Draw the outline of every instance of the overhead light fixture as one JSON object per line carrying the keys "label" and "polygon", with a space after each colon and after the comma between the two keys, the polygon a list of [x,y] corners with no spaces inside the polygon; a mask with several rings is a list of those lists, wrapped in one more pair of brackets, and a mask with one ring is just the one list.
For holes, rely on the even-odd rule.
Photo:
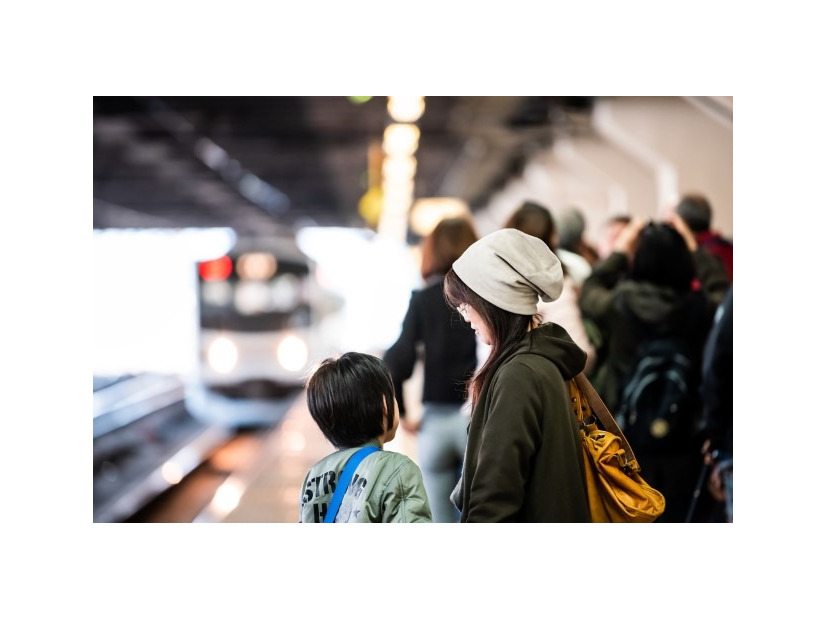
{"label": "overhead light fixture", "polygon": [[390,156],[410,156],[414,154],[417,148],[420,135],[420,131],[417,126],[410,124],[393,123],[387,126],[384,133],[383,147],[386,154]]}
{"label": "overhead light fixture", "polygon": [[424,237],[430,234],[437,224],[443,219],[449,217],[470,217],[470,211],[467,203],[460,199],[447,197],[418,199],[413,205],[410,216],[410,225],[412,230],[420,236]]}
{"label": "overhead light fixture", "polygon": [[420,96],[393,96],[388,98],[388,111],[391,117],[397,122],[410,123],[414,122],[420,118],[424,111],[425,107],[424,97]]}
{"label": "overhead light fixture", "polygon": [[382,173],[385,183],[394,183],[400,181],[411,181],[415,175],[417,165],[416,158],[412,156],[401,156],[399,157],[389,157],[385,159],[382,165]]}
{"label": "overhead light fixture", "polygon": [[403,244],[407,236],[408,219],[411,205],[413,201],[415,177],[417,165],[415,154],[418,148],[420,130],[414,123],[424,112],[424,97],[388,97],[388,113],[395,122],[390,124],[385,128],[382,145],[385,156],[382,167],[382,207],[377,228],[379,235],[385,238],[393,239]]}

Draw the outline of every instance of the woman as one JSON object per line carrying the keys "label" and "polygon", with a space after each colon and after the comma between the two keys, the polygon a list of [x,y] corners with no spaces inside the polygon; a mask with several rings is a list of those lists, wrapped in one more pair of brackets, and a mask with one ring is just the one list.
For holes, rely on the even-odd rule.
{"label": "woman", "polygon": [[[435,522],[457,522],[459,515],[450,500],[450,493],[458,481],[466,442],[467,417],[461,413],[467,397],[464,385],[477,366],[476,339],[473,332],[463,323],[453,308],[445,304],[442,291],[444,277],[451,264],[478,238],[472,224],[465,218],[449,218],[441,221],[423,242],[421,271],[425,284],[424,288],[413,292],[399,338],[385,354],[384,359],[391,372],[403,427],[408,432],[418,433],[417,446],[418,458]],[[423,347],[423,367],[424,373],[421,420],[417,423],[407,419],[402,385],[413,373],[419,347]]]}
{"label": "woman", "polygon": [[552,323],[542,324],[537,314],[538,297],[547,302],[557,299],[562,292],[563,274],[559,260],[542,240],[513,229],[503,229],[483,237],[465,251],[445,277],[444,292],[448,304],[457,308],[479,337],[492,347],[488,359],[469,384],[473,406],[462,477],[452,496],[461,513],[461,522],[590,522],[583,470],[581,441],[570,401],[568,381],[584,369],[586,356],[561,326]]}

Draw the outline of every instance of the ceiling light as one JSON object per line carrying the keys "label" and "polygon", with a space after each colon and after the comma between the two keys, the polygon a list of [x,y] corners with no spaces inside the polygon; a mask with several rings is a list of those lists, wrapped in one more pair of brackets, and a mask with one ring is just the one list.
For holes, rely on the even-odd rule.
{"label": "ceiling light", "polygon": [[388,97],[388,112],[393,119],[399,122],[414,122],[420,118],[425,108],[424,97],[420,96],[396,96],[392,97]]}
{"label": "ceiling light", "polygon": [[428,235],[442,219],[449,217],[467,217],[470,213],[468,206],[464,201],[454,198],[441,197],[439,198],[425,198],[416,201],[411,209],[410,224],[413,231],[423,237]]}
{"label": "ceiling light", "polygon": [[419,128],[411,124],[405,124],[395,123],[390,125],[385,129],[384,136],[383,146],[385,153],[391,156],[410,156],[417,150],[420,133]]}

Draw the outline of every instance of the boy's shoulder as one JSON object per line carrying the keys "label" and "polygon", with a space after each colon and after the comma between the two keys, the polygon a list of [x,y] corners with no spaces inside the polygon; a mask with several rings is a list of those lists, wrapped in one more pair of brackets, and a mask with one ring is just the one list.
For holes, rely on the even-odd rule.
{"label": "boy's shoulder", "polygon": [[411,466],[418,468],[414,461],[405,454],[389,450],[382,449],[378,453],[374,463],[381,468],[389,470],[394,470]]}

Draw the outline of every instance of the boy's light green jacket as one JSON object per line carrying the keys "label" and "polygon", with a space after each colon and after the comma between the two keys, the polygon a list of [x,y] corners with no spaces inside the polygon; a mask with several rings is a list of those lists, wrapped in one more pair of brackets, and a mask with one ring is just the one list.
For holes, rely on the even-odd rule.
{"label": "boy's light green jacket", "polygon": [[[358,466],[343,499],[335,523],[393,522],[397,523],[432,522],[431,511],[419,467],[404,454],[381,450],[366,457]],[[334,452],[315,464],[308,473],[300,492],[300,523],[318,523],[323,522],[337,484],[348,459],[363,445]],[[378,441],[372,441],[364,445],[378,445]]]}

